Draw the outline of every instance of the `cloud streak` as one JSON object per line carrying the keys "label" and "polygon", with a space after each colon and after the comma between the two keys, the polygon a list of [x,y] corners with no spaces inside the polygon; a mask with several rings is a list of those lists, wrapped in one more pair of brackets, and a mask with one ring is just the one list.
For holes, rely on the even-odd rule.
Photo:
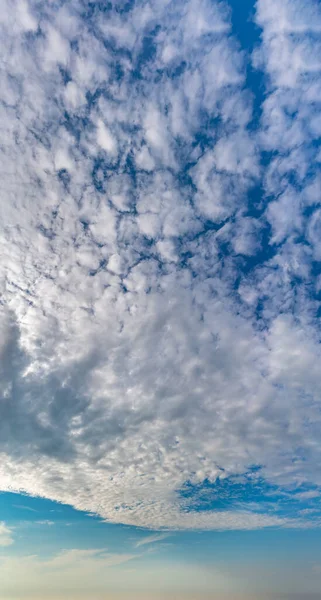
{"label": "cloud streak", "polygon": [[141,539],[136,543],[136,547],[139,547],[161,541],[169,537],[170,534],[163,533],[165,534],[162,534],[150,535],[146,537]]}
{"label": "cloud streak", "polygon": [[13,542],[12,531],[4,522],[0,522],[0,546],[3,547],[11,545]]}

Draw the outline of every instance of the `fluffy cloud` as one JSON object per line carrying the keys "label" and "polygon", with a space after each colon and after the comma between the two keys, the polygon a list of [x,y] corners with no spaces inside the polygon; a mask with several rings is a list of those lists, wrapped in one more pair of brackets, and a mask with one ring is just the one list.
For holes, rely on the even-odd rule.
{"label": "fluffy cloud", "polygon": [[[319,10],[313,3],[302,18],[299,3],[284,3],[280,21],[271,0],[258,0],[256,19],[262,30],[262,42],[253,59],[266,75],[268,93],[257,132],[251,127],[252,97],[246,86],[246,60],[231,32],[229,10],[223,3],[204,2],[138,1],[128,8],[75,1],[59,4],[18,1],[2,10],[0,40],[5,52],[1,74],[1,265],[1,329],[0,482],[2,489],[17,489],[72,504],[79,509],[97,512],[108,520],[155,528],[248,528],[292,524],[289,516],[250,511],[192,512],[179,494],[184,484],[244,475],[253,465],[261,465],[260,475],[271,483],[296,489],[305,484],[321,485],[319,392],[321,381],[317,362],[320,357],[317,296],[311,295],[310,272],[318,258],[318,175],[310,165],[317,164],[319,124],[316,104],[320,85],[316,52],[311,52],[311,35],[318,37]],[[252,207],[252,191],[262,186],[261,206]],[[270,159],[263,171],[261,152]]]}

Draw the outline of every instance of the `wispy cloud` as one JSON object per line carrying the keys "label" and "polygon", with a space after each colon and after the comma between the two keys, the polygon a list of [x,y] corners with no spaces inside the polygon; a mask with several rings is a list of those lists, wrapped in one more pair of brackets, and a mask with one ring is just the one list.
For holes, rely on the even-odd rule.
{"label": "wispy cloud", "polygon": [[171,535],[168,533],[163,533],[165,534],[160,534],[150,535],[141,539],[137,541],[135,545],[136,547],[140,547],[146,545],[155,543],[163,540],[169,537]]}
{"label": "wispy cloud", "polygon": [[31,507],[24,505],[12,505],[16,508],[18,508],[23,510],[27,510],[33,512],[38,512],[37,510]]}
{"label": "wispy cloud", "polygon": [[[27,591],[37,597],[39,593],[60,593],[67,594],[71,591],[80,594],[87,590],[95,590],[98,594],[110,589],[110,582],[118,578],[114,569],[136,558],[135,554],[115,554],[109,553],[104,550],[92,549],[88,550],[73,549],[62,551],[47,559],[34,555],[16,557],[2,554],[0,558],[0,568],[2,593],[21,594]],[[19,567],[20,576],[18,582],[14,574]]]}
{"label": "wispy cloud", "polygon": [[5,524],[4,522],[0,522],[0,547],[7,546],[8,546],[14,543],[13,542],[12,529]]}

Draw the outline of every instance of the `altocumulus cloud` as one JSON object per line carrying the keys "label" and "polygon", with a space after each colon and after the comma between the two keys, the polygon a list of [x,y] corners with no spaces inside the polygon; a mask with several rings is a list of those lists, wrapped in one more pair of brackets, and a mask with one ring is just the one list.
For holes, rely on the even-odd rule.
{"label": "altocumulus cloud", "polygon": [[12,544],[13,542],[12,532],[11,529],[2,522],[0,522],[0,547],[3,546],[8,546]]}
{"label": "altocumulus cloud", "polygon": [[[320,145],[321,39],[321,12],[317,2],[257,0],[255,17],[260,39],[251,58],[243,51],[231,29],[229,5],[208,0],[114,2],[3,0],[0,20],[1,76],[1,262],[0,266],[1,320],[0,484],[3,490],[20,489],[98,513],[107,520],[154,528],[249,528],[291,524],[291,515],[246,506],[221,510],[192,511],[180,491],[186,486],[242,477],[252,469],[267,485],[301,493],[321,486],[320,411],[319,391],[321,387],[319,306],[321,283]],[[260,121],[253,124],[253,95],[247,88],[247,62],[261,71],[266,91]]]}

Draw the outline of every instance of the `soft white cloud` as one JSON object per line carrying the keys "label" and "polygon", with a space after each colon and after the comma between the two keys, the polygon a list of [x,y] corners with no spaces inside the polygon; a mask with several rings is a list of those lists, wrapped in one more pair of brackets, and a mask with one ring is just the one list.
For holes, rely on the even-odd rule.
{"label": "soft white cloud", "polygon": [[13,544],[12,530],[3,522],[0,522],[0,547],[8,546],[12,544]]}
{"label": "soft white cloud", "polygon": [[156,542],[161,541],[169,537],[170,534],[164,533],[165,534],[160,534],[150,535],[146,537],[142,538],[136,543],[136,547],[144,546],[145,545],[152,544]]}
{"label": "soft white cloud", "polygon": [[97,128],[98,130],[97,137],[97,141],[100,147],[108,153],[112,155],[115,155],[117,151],[117,146],[115,140],[113,136],[109,130],[103,122],[99,121]]}
{"label": "soft white cloud", "polygon": [[38,512],[37,510],[31,507],[23,505],[12,505],[16,508],[33,512]]}
{"label": "soft white cloud", "polygon": [[[308,23],[285,2],[280,27],[268,0],[257,1],[257,20],[262,29],[262,45],[255,59],[269,77],[271,87],[264,103],[261,130],[251,130],[252,100],[246,88],[244,56],[230,32],[228,9],[221,3],[149,0],[135,3],[130,13],[116,11],[84,13],[83,3],[73,0],[63,7],[16,0],[12,9],[5,3],[1,18],[0,40],[5,52],[1,74],[1,176],[0,349],[1,353],[0,484],[2,489],[21,489],[95,512],[109,520],[149,527],[239,529],[292,524],[291,519],[249,511],[193,512],[178,492],[188,480],[195,484],[241,474],[255,464],[262,466],[261,476],[278,485],[321,484],[318,401],[321,378],[317,367],[320,356],[319,333],[302,285],[293,290],[293,276],[308,280],[312,256],[318,258],[318,212],[308,220],[303,208],[318,203],[318,180],[308,167],[318,154],[313,141],[319,132],[315,101],[319,90],[317,53],[312,57]],[[250,214],[249,191],[261,181],[260,150],[273,153],[262,183],[270,203],[258,216]],[[295,241],[305,227],[310,246]],[[305,41],[296,46],[293,34],[299,27]],[[270,244],[261,237],[270,227]],[[12,21],[14,9],[21,17]],[[308,14],[317,14],[311,3]],[[319,34],[314,18],[314,36]]]}
{"label": "soft white cloud", "polygon": [[[298,494],[296,494],[296,498],[298,498],[303,501],[306,500],[317,498],[321,497],[320,496],[320,493],[316,490],[312,490],[310,491],[302,492]],[[308,508],[307,510],[309,510]]]}
{"label": "soft white cloud", "polygon": [[[313,0],[304,3],[299,0],[283,2],[281,7],[273,0],[258,0],[256,19],[262,30],[262,43],[255,56],[265,73],[269,93],[263,104],[262,129],[259,133],[263,149],[271,154],[271,158],[265,170],[264,187],[266,195],[269,200],[265,214],[271,228],[270,243],[273,248],[274,259],[260,271],[262,296],[273,287],[274,300],[269,299],[271,312],[275,314],[285,310],[294,313],[303,324],[317,314],[317,304],[312,298],[317,280],[311,269],[312,260],[318,260],[319,253],[318,230],[318,206],[320,202],[319,183],[320,171],[317,161],[319,136],[317,126],[320,109],[318,101],[321,79],[318,47],[321,43],[321,18],[320,7]],[[315,319],[314,326],[318,329]]]}
{"label": "soft white cloud", "polygon": [[[237,581],[233,581],[225,566],[212,564],[202,565],[191,563],[187,565],[175,559],[168,561],[154,559],[152,562],[144,559],[143,554],[110,554],[104,550],[89,550],[71,549],[45,559],[37,555],[13,557],[4,555],[0,560],[1,590],[4,598],[41,598],[45,597],[54,600],[61,598],[89,600],[92,596],[103,600],[114,598],[125,600],[130,598],[146,600],[151,597],[161,600],[165,597],[175,600],[186,598],[201,598],[205,600],[223,598],[234,598],[233,593],[237,591]],[[246,598],[238,592],[235,598]],[[15,576],[18,570],[20,577]]]}
{"label": "soft white cloud", "polygon": [[[16,556],[2,555],[0,559],[0,570],[2,586],[2,593],[15,597],[24,594],[35,597],[68,594],[76,594],[81,595],[90,591],[97,594],[107,591],[112,591],[117,579],[117,573],[114,569],[134,559],[138,555],[130,554],[112,554],[104,550],[88,550],[72,549],[63,551],[47,559],[36,555]],[[19,579],[15,576],[19,570]]]}

